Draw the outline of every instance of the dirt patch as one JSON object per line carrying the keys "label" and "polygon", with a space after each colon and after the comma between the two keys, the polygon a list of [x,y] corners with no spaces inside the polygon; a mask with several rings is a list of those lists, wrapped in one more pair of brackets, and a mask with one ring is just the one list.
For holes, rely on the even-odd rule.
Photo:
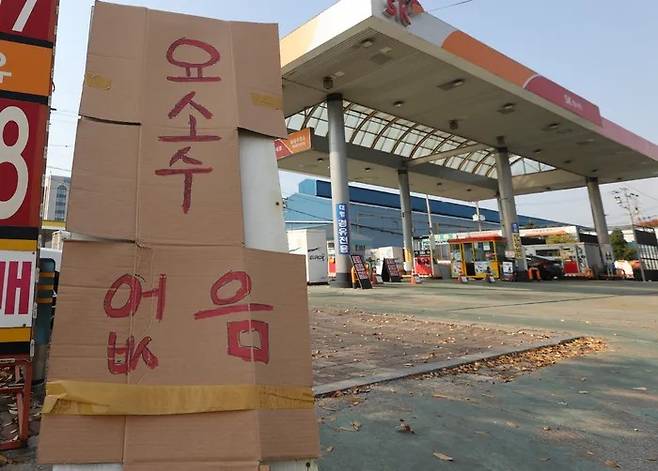
{"label": "dirt patch", "polygon": [[558,345],[545,347],[517,354],[504,355],[494,359],[443,370],[423,375],[422,378],[450,375],[477,374],[495,378],[499,381],[508,382],[520,375],[528,373],[540,368],[546,367],[568,359],[606,350],[607,346],[603,340],[590,337],[584,337]]}
{"label": "dirt patch", "polygon": [[[416,376],[415,379],[422,380],[444,377],[464,378],[469,381],[500,382],[509,382],[521,375],[530,373],[540,368],[550,366],[565,360],[607,350],[607,346],[603,340],[590,337],[584,337],[557,345],[544,347],[521,353],[503,355],[492,360],[480,361],[452,368],[446,368]],[[343,398],[354,406],[359,404],[365,399],[362,395],[367,393],[374,387],[369,385],[342,391],[338,391],[327,396],[327,398]],[[323,398],[318,401],[319,408],[323,408]]]}
{"label": "dirt patch", "polygon": [[365,376],[415,366],[422,363],[441,361],[494,349],[501,346],[521,347],[554,336],[555,332],[525,330],[508,331],[472,325],[448,323],[421,319],[408,315],[386,314],[375,314],[360,310],[338,309],[333,310],[324,308],[311,311],[311,323],[314,381],[316,385]]}

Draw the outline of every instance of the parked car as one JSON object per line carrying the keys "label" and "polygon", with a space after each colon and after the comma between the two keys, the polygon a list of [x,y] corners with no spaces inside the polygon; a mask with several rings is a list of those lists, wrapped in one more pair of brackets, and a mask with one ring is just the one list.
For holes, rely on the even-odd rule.
{"label": "parked car", "polygon": [[530,255],[526,257],[528,266],[528,268],[536,268],[539,270],[541,278],[544,280],[549,280],[561,278],[564,276],[564,271],[561,263],[558,261],[534,255]]}

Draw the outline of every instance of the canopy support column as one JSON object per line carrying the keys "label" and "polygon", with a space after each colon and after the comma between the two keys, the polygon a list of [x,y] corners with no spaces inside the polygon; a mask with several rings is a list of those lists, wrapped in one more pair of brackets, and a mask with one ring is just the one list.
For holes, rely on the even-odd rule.
{"label": "canopy support column", "polygon": [[593,220],[596,232],[601,255],[602,262],[608,275],[612,274],[612,265],[614,261],[612,247],[610,243],[609,235],[598,179],[597,177],[587,177],[586,181]]}
{"label": "canopy support column", "polygon": [[336,272],[335,287],[351,288],[351,262],[350,255],[351,251],[350,236],[349,201],[347,154],[347,147],[345,137],[343,103],[343,97],[339,94],[332,94],[327,97],[329,153],[332,197],[332,211],[333,215],[335,259]]}
{"label": "canopy support column", "polygon": [[504,144],[504,138],[499,138],[499,145],[502,144],[497,150],[496,155],[496,164],[501,208],[504,232],[507,245],[507,251],[514,252],[515,266],[515,270],[517,274],[517,279],[522,280],[527,279],[527,263],[521,241],[512,180],[512,175],[508,149]]}
{"label": "canopy support column", "polygon": [[408,171],[406,168],[398,170],[398,176],[400,196],[404,254],[404,268],[406,272],[413,273],[414,263],[413,232],[411,198]]}

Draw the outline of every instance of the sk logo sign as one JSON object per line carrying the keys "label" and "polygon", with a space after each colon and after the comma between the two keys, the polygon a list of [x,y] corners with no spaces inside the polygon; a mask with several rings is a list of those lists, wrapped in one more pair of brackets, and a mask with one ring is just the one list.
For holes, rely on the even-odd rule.
{"label": "sk logo sign", "polygon": [[411,17],[412,17],[424,12],[424,9],[418,0],[386,0],[387,6],[384,12],[385,15],[389,17],[394,18],[405,27],[409,26],[411,23]]}

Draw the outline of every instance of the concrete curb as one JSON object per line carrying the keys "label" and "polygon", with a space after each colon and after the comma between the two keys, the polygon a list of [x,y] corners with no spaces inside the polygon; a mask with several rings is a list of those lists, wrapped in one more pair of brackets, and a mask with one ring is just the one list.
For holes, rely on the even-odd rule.
{"label": "concrete curb", "polygon": [[493,360],[505,355],[520,354],[546,347],[560,345],[583,338],[583,336],[556,336],[543,341],[527,345],[523,347],[509,347],[468,355],[455,359],[423,364],[416,366],[373,375],[368,377],[356,378],[314,386],[313,390],[315,397],[322,397],[336,392],[410,377],[428,373],[443,369],[448,369],[466,365],[481,361]]}

